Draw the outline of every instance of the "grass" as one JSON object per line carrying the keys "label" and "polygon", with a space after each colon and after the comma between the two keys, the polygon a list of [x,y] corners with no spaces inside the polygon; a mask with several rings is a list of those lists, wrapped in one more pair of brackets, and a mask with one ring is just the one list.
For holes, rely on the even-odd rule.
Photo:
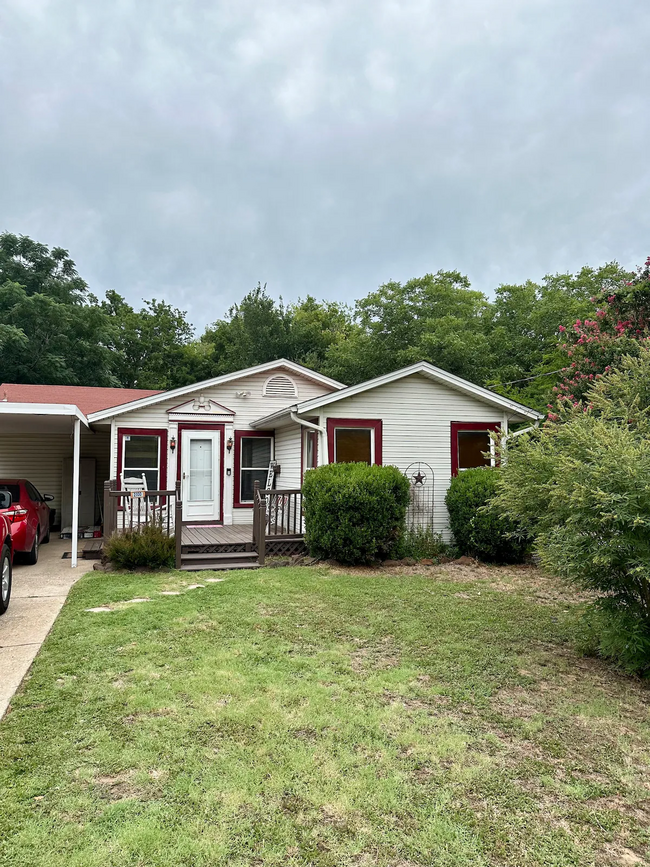
{"label": "grass", "polygon": [[221,583],[206,583],[207,572],[193,578],[206,586],[190,589],[188,576],[177,573],[139,575],[90,573],[77,584],[0,731],[0,862],[5,867],[94,867],[240,865],[313,865],[479,867],[483,865],[605,865],[645,863],[650,844],[650,729],[647,688],[573,651],[580,603],[531,570],[450,566],[390,572],[293,568],[227,573]]}

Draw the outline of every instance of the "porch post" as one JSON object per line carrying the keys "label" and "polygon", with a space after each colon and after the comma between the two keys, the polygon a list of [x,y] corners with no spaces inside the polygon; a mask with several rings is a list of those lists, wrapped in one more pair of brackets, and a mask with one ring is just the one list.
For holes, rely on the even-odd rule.
{"label": "porch post", "polygon": [[80,419],[75,417],[74,424],[73,468],[72,495],[72,551],[71,564],[72,568],[77,567],[78,532],[79,528],[79,496],[80,474]]}

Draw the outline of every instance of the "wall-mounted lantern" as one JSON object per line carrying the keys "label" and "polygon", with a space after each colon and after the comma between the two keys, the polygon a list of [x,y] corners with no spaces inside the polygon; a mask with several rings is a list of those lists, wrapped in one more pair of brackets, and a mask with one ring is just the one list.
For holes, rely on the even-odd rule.
{"label": "wall-mounted lantern", "polygon": [[174,451],[175,453],[176,444],[176,440],[175,436],[172,436],[170,442],[170,449],[173,455]]}
{"label": "wall-mounted lantern", "polygon": [[229,455],[233,447],[233,438],[229,437],[227,441],[226,446]]}

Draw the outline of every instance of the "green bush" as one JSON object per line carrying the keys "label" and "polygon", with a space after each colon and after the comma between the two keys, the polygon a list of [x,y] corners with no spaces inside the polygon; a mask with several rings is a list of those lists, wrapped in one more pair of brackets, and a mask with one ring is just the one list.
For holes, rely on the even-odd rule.
{"label": "green bush", "polygon": [[407,527],[399,543],[392,552],[392,556],[399,558],[431,559],[438,560],[444,556],[448,556],[450,552],[450,546],[445,543],[440,535],[429,528],[421,527]]}
{"label": "green bush", "polygon": [[452,480],[445,499],[450,519],[450,525],[459,553],[476,557],[487,562],[506,563],[523,562],[531,541],[518,532],[518,524],[499,513],[491,503],[497,491],[499,469],[490,468],[477,468],[463,471]]}
{"label": "green bush", "polygon": [[559,424],[546,424],[542,430],[524,435],[511,445],[499,484],[498,506],[535,536],[535,546],[543,566],[551,572],[597,595],[588,615],[599,653],[627,671],[650,676],[650,387],[650,350],[642,348],[640,357],[622,359],[621,369],[604,376],[586,396],[590,404],[565,411]]}
{"label": "green bush", "polygon": [[166,535],[161,526],[155,522],[133,530],[113,534],[104,547],[104,551],[109,560],[118,567],[124,569],[135,569],[144,567],[159,568],[173,568],[175,564],[175,538]]}
{"label": "green bush", "polygon": [[305,543],[312,556],[336,559],[349,564],[369,562],[374,559],[389,556],[401,539],[410,493],[409,481],[397,468],[390,466],[370,466],[360,463],[326,465],[306,472],[303,489],[306,529]]}

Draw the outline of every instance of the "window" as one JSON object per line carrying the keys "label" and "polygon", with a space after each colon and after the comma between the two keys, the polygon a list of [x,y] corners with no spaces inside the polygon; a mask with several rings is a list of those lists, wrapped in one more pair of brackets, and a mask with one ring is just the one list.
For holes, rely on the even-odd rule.
{"label": "window", "polygon": [[261,488],[265,489],[270,462],[273,458],[273,451],[274,439],[272,433],[252,431],[235,431],[235,507],[249,507],[253,505],[254,487],[255,480],[259,482]]}
{"label": "window", "polygon": [[302,466],[303,478],[306,471],[317,467],[318,453],[318,432],[308,428],[303,428],[302,438]]}
{"label": "window", "polygon": [[156,430],[128,429],[121,428],[118,432],[118,461],[119,483],[122,484],[122,477],[141,479],[144,473],[148,490],[161,490],[166,483],[166,466],[167,432]]}
{"label": "window", "polygon": [[500,423],[465,423],[451,422],[451,434],[452,440],[451,445],[452,475],[455,476],[461,471],[472,468],[494,465],[493,448],[489,433],[500,430]]}
{"label": "window", "polygon": [[360,462],[371,464],[382,464],[382,420],[376,420],[342,419],[327,419],[329,463]]}
{"label": "window", "polygon": [[43,502],[43,498],[37,490],[30,482],[26,482],[25,485],[29,498],[34,502]]}
{"label": "window", "polygon": [[362,462],[368,464],[372,464],[372,430],[364,428],[355,429],[341,428],[335,428],[335,460],[337,463],[352,462]]}

